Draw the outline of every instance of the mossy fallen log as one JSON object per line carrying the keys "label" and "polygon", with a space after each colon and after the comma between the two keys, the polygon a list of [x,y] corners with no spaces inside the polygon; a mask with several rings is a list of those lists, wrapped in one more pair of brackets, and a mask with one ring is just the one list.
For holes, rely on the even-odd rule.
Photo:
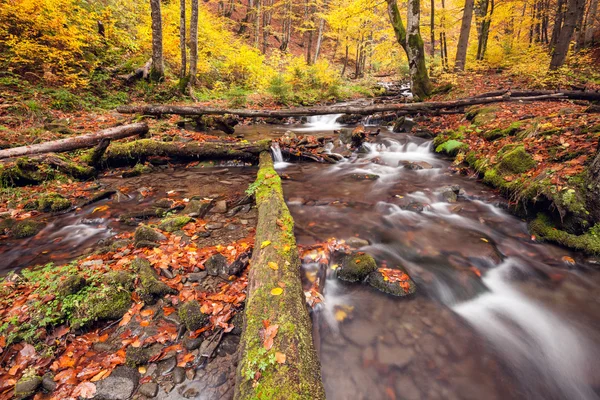
{"label": "mossy fallen log", "polygon": [[313,343],[311,323],[300,278],[300,262],[293,232],[293,220],[285,203],[280,179],[273,167],[273,161],[268,151],[260,154],[260,167],[256,181],[251,187],[254,191],[258,208],[258,221],[256,233],[256,243],[251,261],[244,329],[240,343],[241,357],[237,372],[235,399],[324,399],[325,395],[320,373],[320,363]]}
{"label": "mossy fallen log", "polygon": [[271,140],[262,140],[254,142],[190,142],[186,143],[157,141],[149,139],[142,139],[126,143],[113,143],[105,152],[103,163],[109,166],[129,165],[133,163],[142,162],[151,157],[165,157],[182,161],[225,160],[238,160],[256,162],[259,154],[270,149]]}
{"label": "mossy fallen log", "polygon": [[51,153],[32,157],[22,157],[17,159],[13,162],[0,165],[0,186],[8,187],[34,185],[57,178],[59,174],[65,175],[80,180],[85,180],[90,179],[96,176],[97,172],[96,168],[86,165],[79,164],[69,160],[65,157]]}

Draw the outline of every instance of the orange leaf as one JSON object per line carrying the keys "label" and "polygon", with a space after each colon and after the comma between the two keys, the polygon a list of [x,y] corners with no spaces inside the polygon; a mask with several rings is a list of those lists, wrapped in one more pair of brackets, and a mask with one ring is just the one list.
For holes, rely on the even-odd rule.
{"label": "orange leaf", "polygon": [[276,352],[275,355],[275,360],[280,364],[285,364],[286,360],[286,355],[280,352]]}

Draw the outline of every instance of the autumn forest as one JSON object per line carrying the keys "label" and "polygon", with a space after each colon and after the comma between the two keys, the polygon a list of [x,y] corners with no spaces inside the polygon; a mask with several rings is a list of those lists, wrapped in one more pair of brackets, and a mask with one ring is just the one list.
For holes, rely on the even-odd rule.
{"label": "autumn forest", "polygon": [[424,399],[600,399],[600,288],[600,10],[596,0],[103,0],[0,0],[0,399],[174,400],[327,399],[419,400]]}

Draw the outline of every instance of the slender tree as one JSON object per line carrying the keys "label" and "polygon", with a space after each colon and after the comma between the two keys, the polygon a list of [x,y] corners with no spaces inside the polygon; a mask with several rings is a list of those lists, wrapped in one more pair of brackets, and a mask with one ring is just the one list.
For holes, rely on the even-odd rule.
{"label": "slender tree", "polygon": [[478,29],[477,28],[478,36],[478,45],[476,59],[480,61],[484,59],[488,41],[491,23],[491,19],[494,11],[494,0],[479,0],[475,12],[477,17]]}
{"label": "slender tree", "polygon": [[282,35],[280,47],[280,51],[286,51],[288,47],[289,43],[291,39],[292,27],[292,19],[293,13],[292,4],[292,0],[285,0],[284,7],[284,14],[282,26]]}
{"label": "slender tree", "polygon": [[566,9],[565,11],[566,0],[557,0],[556,12],[555,15],[553,28],[550,41],[550,48],[553,49],[556,45],[558,41],[562,27]]}
{"label": "slender tree", "polygon": [[198,6],[198,0],[191,0],[190,34],[189,44],[190,46],[190,54],[188,87],[189,87],[190,94],[192,93],[191,88],[195,84],[196,80],[197,71],[198,51],[198,17],[199,13]]}
{"label": "slender tree", "polygon": [[471,27],[474,5],[474,0],[465,0],[465,4],[464,9],[458,43],[455,63],[454,70],[459,72],[465,69],[469,37]]}
{"label": "slender tree", "polygon": [[263,0],[263,13],[262,18],[263,22],[262,29],[263,41],[262,50],[263,54],[266,54],[268,46],[268,40],[270,35],[273,10],[273,0]]}
{"label": "slender tree", "polygon": [[595,34],[598,15],[598,0],[591,0],[589,7],[589,11],[586,26],[584,37],[584,45],[588,46],[592,44],[594,38],[594,34]]}
{"label": "slender tree", "polygon": [[180,79],[185,79],[186,73],[187,62],[186,39],[186,0],[180,0],[180,44],[181,62],[181,66]]}
{"label": "slender tree", "polygon": [[161,9],[160,0],[150,0],[151,10],[152,45],[152,65],[150,75],[150,79],[154,81],[161,81],[164,77],[163,43],[162,34],[162,30]]}
{"label": "slender tree", "polygon": [[431,57],[434,58],[435,56],[435,0],[431,0],[431,4],[430,25],[430,30],[431,50]]}
{"label": "slender tree", "polygon": [[559,68],[564,64],[569,48],[572,37],[581,14],[584,12],[585,4],[585,0],[568,0],[564,19],[564,23],[560,31],[555,48],[553,49],[550,67],[551,70],[555,70]]}
{"label": "slender tree", "polygon": [[[317,41],[316,45],[314,58],[314,62],[316,62],[320,54],[320,52],[322,44],[323,36],[325,25],[325,18],[321,16],[319,23],[317,37]],[[325,0],[323,2],[323,9],[320,11],[323,13],[325,12],[328,2],[329,1]]]}

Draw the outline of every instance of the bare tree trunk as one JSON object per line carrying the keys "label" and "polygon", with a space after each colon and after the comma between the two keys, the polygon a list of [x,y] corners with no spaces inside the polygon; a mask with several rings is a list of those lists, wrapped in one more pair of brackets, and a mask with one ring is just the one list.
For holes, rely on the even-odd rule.
{"label": "bare tree trunk", "polygon": [[191,94],[191,87],[195,84],[196,80],[197,71],[198,51],[198,13],[199,15],[198,6],[198,0],[191,0],[191,4],[192,6],[191,10],[190,27],[190,64],[188,85]]}
{"label": "bare tree trunk", "polygon": [[565,0],[557,0],[557,6],[555,16],[553,29],[550,41],[550,49],[554,49],[558,41],[562,27],[565,14]]}
{"label": "bare tree trunk", "polygon": [[457,48],[456,58],[454,67],[455,71],[464,71],[466,63],[467,52],[468,48],[468,44],[472,20],[474,4],[474,0],[465,0],[465,5],[462,20],[460,33]]}
{"label": "bare tree trunk", "polygon": [[284,19],[282,29],[282,39],[280,47],[280,51],[286,51],[288,47],[289,43],[291,39],[292,25],[292,0],[286,0],[284,7]]}
{"label": "bare tree trunk", "polygon": [[584,45],[584,37],[586,29],[585,25],[587,21],[589,12],[589,7],[586,8],[587,2],[588,1],[584,1],[583,9],[579,16],[576,26],[575,31],[575,41],[574,50],[579,51]]}
{"label": "bare tree trunk", "polygon": [[185,79],[186,75],[187,60],[186,41],[186,0],[180,0],[180,42],[181,62],[181,66],[180,79]]}
{"label": "bare tree trunk", "polygon": [[273,0],[264,0],[263,9],[263,39],[262,54],[266,54],[268,46],[268,41],[270,33],[270,27],[272,18],[272,14]]}
{"label": "bare tree trunk", "polygon": [[489,36],[491,21],[494,9],[494,0],[481,0],[475,10],[479,20],[478,33],[478,45],[476,59],[479,60],[484,60],[485,54],[487,47],[487,43]]}
{"label": "bare tree trunk", "polygon": [[431,50],[431,54],[432,60],[435,56],[435,0],[431,0],[431,5],[430,26],[430,30]]}
{"label": "bare tree trunk", "polygon": [[256,9],[255,16],[254,26],[255,30],[254,35],[254,47],[259,48],[260,29],[260,25],[262,6],[262,1],[264,0],[255,0]]}
{"label": "bare tree trunk", "polygon": [[596,30],[598,11],[598,0],[591,0],[589,8],[588,20],[586,26],[584,38],[584,43],[587,47],[592,44],[594,38],[594,34]]}
{"label": "bare tree trunk", "polygon": [[445,0],[442,0],[442,15],[440,23],[441,27],[440,40],[440,47],[442,54],[442,64],[445,71],[449,70],[448,54],[447,47],[445,28],[446,28],[445,21]]}
{"label": "bare tree trunk", "polygon": [[585,0],[568,0],[567,5],[567,9],[564,20],[564,24],[562,28],[555,48],[553,52],[550,67],[551,70],[555,70],[561,67],[564,63],[566,59],[572,37],[581,13],[582,13],[585,6]]}
{"label": "bare tree trunk", "polygon": [[342,78],[344,76],[347,68],[349,55],[349,48],[348,37],[346,37],[345,55],[343,67],[341,74]]}
{"label": "bare tree trunk", "polygon": [[420,0],[409,0],[408,5],[407,32],[407,44],[410,74],[411,78],[411,90],[414,95],[422,99],[430,95],[432,88],[429,78],[425,61],[425,55],[424,44],[420,32]]}
{"label": "bare tree trunk", "polygon": [[398,43],[405,51],[408,55],[407,44],[407,36],[406,31],[403,24],[396,0],[386,0],[388,7],[387,7],[389,18],[395,33],[396,39]]}
{"label": "bare tree trunk", "polygon": [[246,13],[244,17],[240,23],[240,26],[238,30],[238,34],[240,35],[244,34],[247,29],[250,22],[251,21],[253,21],[253,17],[255,9],[254,6],[254,0],[248,0],[248,4],[246,9]]}
{"label": "bare tree trunk", "polygon": [[160,0],[150,0],[151,9],[152,33],[152,64],[150,76],[150,79],[154,81],[161,81],[164,77],[163,43],[162,34],[162,30],[161,9]]}
{"label": "bare tree trunk", "polygon": [[[321,17],[319,24],[318,32],[317,37],[317,41],[314,58],[314,62],[316,62],[319,56],[322,43],[324,27],[325,25],[325,19]],[[324,12],[326,7],[327,7],[327,0],[324,0],[323,5],[324,9],[321,11]]]}

